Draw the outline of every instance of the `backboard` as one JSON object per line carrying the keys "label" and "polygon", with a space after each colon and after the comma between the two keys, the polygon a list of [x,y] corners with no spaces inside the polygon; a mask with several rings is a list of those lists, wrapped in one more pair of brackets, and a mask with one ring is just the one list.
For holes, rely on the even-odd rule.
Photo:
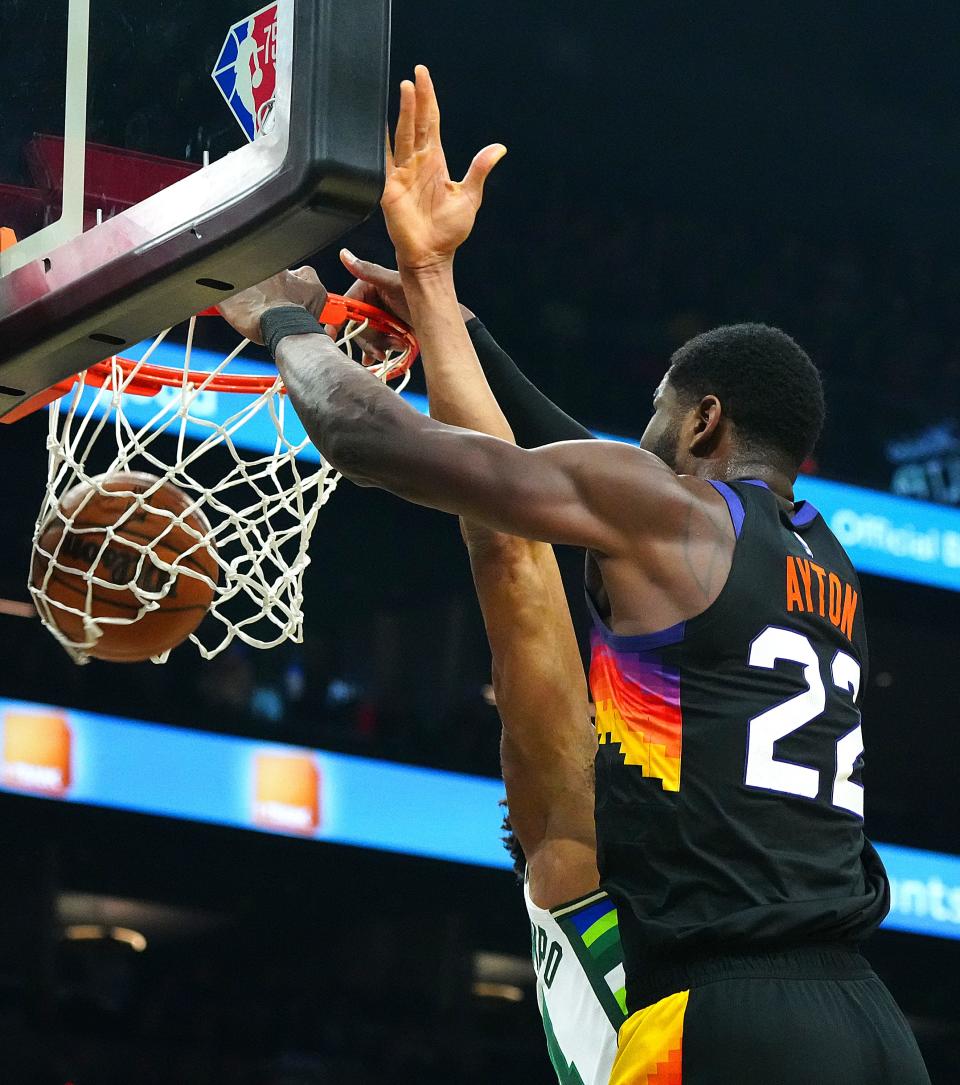
{"label": "backboard", "polygon": [[391,0],[151,0],[4,0],[0,8],[0,356],[0,418],[66,377],[332,244],[374,210],[382,188]]}

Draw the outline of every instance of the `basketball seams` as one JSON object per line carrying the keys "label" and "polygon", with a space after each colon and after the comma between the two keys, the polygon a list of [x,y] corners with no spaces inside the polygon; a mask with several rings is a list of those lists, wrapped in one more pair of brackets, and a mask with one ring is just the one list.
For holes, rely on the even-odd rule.
{"label": "basketball seams", "polygon": [[[62,601],[47,600],[48,612],[53,611],[65,627],[74,624],[75,629],[61,628],[61,633],[77,644],[84,644],[83,616],[67,609]],[[102,636],[96,647],[97,657],[112,662],[141,662],[151,657],[143,655],[143,650],[132,644],[126,648],[117,644],[102,644]],[[139,622],[172,614],[186,615],[190,611],[206,612],[207,608],[201,605],[188,606],[149,611],[134,621]],[[51,579],[58,581],[63,589],[85,595],[85,590],[63,580],[55,574]],[[105,615],[106,627],[101,627],[101,633],[124,628],[122,624],[113,624],[113,615]],[[193,633],[199,622],[191,622],[183,628],[181,640],[185,639]],[[104,601],[102,605],[121,609],[128,605]],[[92,656],[94,649],[86,649]],[[94,593],[93,600],[98,600],[98,596]],[[154,653],[159,655],[165,648]],[[120,621],[127,621],[121,617]]]}
{"label": "basketball seams", "polygon": [[[213,581],[216,585],[217,564],[213,559],[206,568],[194,555],[185,555],[178,551],[176,546],[166,540],[160,540],[155,546],[142,550],[133,545],[128,548],[140,557],[137,562],[138,572],[142,573],[143,559],[149,561],[149,551],[156,552],[166,550],[180,555],[173,561],[161,559],[163,563],[149,562],[153,568],[163,572],[170,571],[172,576],[177,577],[182,573],[187,579],[200,582],[209,586],[208,581]],[[51,546],[44,540],[50,534],[49,530],[36,544],[36,554],[55,567],[65,570],[75,570],[81,575],[86,571],[81,564],[72,565],[62,553],[62,547],[58,545]],[[110,549],[109,542],[115,541],[123,544],[126,540],[120,536],[112,536],[105,549],[102,542],[97,540],[92,530],[88,535],[94,538],[94,543],[103,549],[96,564],[97,568],[103,561],[103,555]],[[94,529],[106,539],[106,532],[100,527]],[[149,536],[142,536],[145,540],[149,541]]]}
{"label": "basketball seams", "polygon": [[[145,532],[137,532],[129,529],[126,525],[122,525],[123,535],[114,530],[110,537],[110,541],[115,540],[121,543],[130,540],[147,544],[142,551],[135,546],[129,548],[139,553],[164,549],[180,554],[180,561],[167,563],[177,570],[186,565],[198,572],[213,579],[213,574],[217,569],[217,563],[211,552],[209,568],[204,566],[193,554],[187,554],[171,540],[171,535],[152,536]],[[74,523],[71,529],[82,531],[91,536],[96,532],[101,532],[106,536],[109,525]],[[209,551],[208,540],[196,540],[188,536],[191,546],[204,547]],[[173,524],[174,527],[182,531],[180,525]]]}
{"label": "basketball seams", "polygon": [[[94,590],[91,594],[91,600],[116,609],[137,612],[144,608],[145,604],[136,605],[113,599],[99,594]],[[143,618],[153,614],[179,613],[196,610],[206,611],[208,607],[201,603],[196,603],[179,606],[163,606],[144,611]],[[58,583],[66,590],[79,595],[87,596],[87,587],[88,581],[84,581],[84,587],[72,583],[72,578],[55,569],[50,579]],[[50,600],[48,604],[56,608],[58,600]],[[71,617],[80,617],[72,614]]]}
{"label": "basketball seams", "polygon": [[[188,496],[166,480],[145,500],[142,495],[160,479],[140,473],[103,477],[70,490],[36,534],[31,582],[48,624],[54,626],[62,640],[89,656],[131,662],[162,655],[194,632],[214,600],[221,572],[209,522]],[[90,646],[83,625],[86,614],[101,636]]]}

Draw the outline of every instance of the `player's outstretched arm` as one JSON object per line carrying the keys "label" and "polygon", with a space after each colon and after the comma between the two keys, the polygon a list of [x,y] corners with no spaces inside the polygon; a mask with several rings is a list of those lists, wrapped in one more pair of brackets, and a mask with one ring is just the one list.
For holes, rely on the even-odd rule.
{"label": "player's outstretched arm", "polygon": [[[557,563],[550,545],[491,530],[466,518],[461,521],[493,660],[493,682],[502,723],[501,758],[512,829],[527,859],[531,895],[539,905],[549,907],[578,897],[598,887],[594,814],[593,761],[596,745],[588,715],[585,677]],[[483,373],[454,292],[450,262],[437,259],[434,274],[442,285],[443,305],[420,304],[418,334],[432,417],[436,420],[513,442],[514,438]],[[431,174],[446,167],[440,158],[409,153],[400,167],[401,122],[397,162],[389,162],[384,201],[388,223],[402,241],[397,253],[409,259],[410,237],[415,234],[417,247],[432,239],[435,252],[444,246],[431,237],[435,227],[433,215],[421,231],[405,230],[408,215],[395,210],[407,189],[429,187]],[[448,186],[433,204],[442,214],[445,201],[460,198],[460,193]],[[428,109],[433,95],[424,69],[416,73],[421,97],[426,89]],[[461,216],[465,228],[477,211],[472,203]]]}
{"label": "player's outstretched arm", "polygon": [[564,543],[594,549],[604,554],[627,556],[645,537],[659,538],[673,532],[691,500],[683,483],[660,459],[631,446],[601,441],[570,442],[532,450],[521,449],[507,441],[444,424],[420,414],[359,366],[348,364],[325,335],[291,335],[281,340],[276,359],[290,398],[309,435],[327,461],[357,484],[380,487],[408,500],[475,521],[496,530],[546,542]]}
{"label": "player's outstretched arm", "polygon": [[[348,361],[328,336],[320,332],[290,334],[280,340],[276,360],[291,400],[309,435],[326,460],[358,484],[381,487],[411,501],[460,516],[499,531],[541,541],[588,547],[608,556],[638,556],[647,545],[697,530],[692,487],[705,484],[681,479],[658,458],[632,446],[602,441],[568,442],[527,451],[501,439],[444,424],[420,414],[360,366]],[[271,309],[300,305],[316,317],[322,310],[327,294],[311,269],[282,273],[220,305],[223,316],[243,335],[262,343],[261,320]]]}
{"label": "player's outstretched arm", "polygon": [[[609,554],[635,554],[638,543],[675,534],[692,501],[687,486],[659,459],[634,447],[606,441],[568,442],[527,451],[501,439],[444,424],[420,414],[363,368],[347,360],[329,337],[319,332],[289,334],[279,342],[275,357],[292,403],[309,436],[327,461],[358,484],[381,487],[406,499],[475,521],[495,530],[547,542],[569,543]],[[261,320],[269,310],[298,305],[316,316],[322,311],[327,293],[311,269],[283,273],[220,304],[222,314],[243,336],[262,343]]]}

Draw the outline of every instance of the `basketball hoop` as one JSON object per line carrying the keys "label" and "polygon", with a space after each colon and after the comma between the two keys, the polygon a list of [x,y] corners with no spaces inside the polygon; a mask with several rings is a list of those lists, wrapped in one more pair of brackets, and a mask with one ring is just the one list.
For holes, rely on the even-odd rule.
{"label": "basketball hoop", "polygon": [[[200,576],[214,593],[204,624],[189,636],[205,659],[213,658],[236,639],[256,648],[271,648],[287,640],[302,641],[302,577],[310,561],[308,546],[319,514],[341,476],[318,456],[288,403],[283,383],[276,370],[251,372],[251,362],[238,358],[250,341],[244,340],[215,365],[194,369],[196,316],[189,321],[181,365],[158,364],[154,359],[170,330],[159,333],[138,360],[115,356],[49,391],[48,479],[33,538],[35,552],[47,562],[45,577],[29,587],[42,621],[76,662],[84,663],[103,629],[89,603],[96,588],[105,586],[95,574],[111,533],[85,571],[58,561],[60,544],[45,550],[40,540],[84,529],[59,507],[64,496],[80,484],[98,488],[106,475],[142,470],[181,489],[189,499],[189,509],[169,515],[176,527],[198,512],[210,527],[198,542],[215,554],[218,578]],[[330,295],[319,322],[342,328],[336,343],[346,356],[401,392],[419,348],[410,328],[377,308],[349,298]],[[104,619],[112,625],[133,623],[162,604],[165,590],[156,591],[156,572],[168,574],[167,591],[183,569],[148,539],[135,547],[152,574],[150,590],[129,584],[140,609],[129,618]],[[74,606],[47,592],[52,577],[69,575],[84,582]],[[84,640],[70,641],[55,622],[58,609],[83,620]],[[391,344],[380,361],[365,357],[359,342],[368,331]],[[49,533],[50,524],[60,521],[65,531]],[[154,515],[148,494],[139,500]],[[153,659],[165,663],[169,651]],[[239,397],[225,405],[221,397]],[[198,316],[219,315],[212,309]]]}

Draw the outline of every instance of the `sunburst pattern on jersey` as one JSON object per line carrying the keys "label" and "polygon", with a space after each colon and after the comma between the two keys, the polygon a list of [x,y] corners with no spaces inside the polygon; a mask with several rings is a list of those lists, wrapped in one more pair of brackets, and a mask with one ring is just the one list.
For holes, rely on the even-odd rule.
{"label": "sunburst pattern on jersey", "polygon": [[682,723],[678,669],[665,664],[657,651],[627,651],[609,644],[600,630],[595,628],[591,637],[592,650],[590,685],[596,708],[596,730],[600,744],[618,742],[625,764],[640,766],[644,776],[659,779],[664,791],[680,791]]}

